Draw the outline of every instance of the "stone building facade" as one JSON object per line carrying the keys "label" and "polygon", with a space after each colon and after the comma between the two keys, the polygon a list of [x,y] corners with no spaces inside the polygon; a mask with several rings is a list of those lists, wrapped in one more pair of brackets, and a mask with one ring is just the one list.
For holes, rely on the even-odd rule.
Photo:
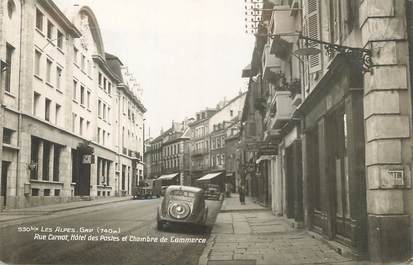
{"label": "stone building facade", "polygon": [[[343,252],[380,262],[405,259],[412,254],[411,193],[411,134],[412,108],[411,75],[412,6],[411,1],[371,1],[367,0],[347,1],[304,0],[300,1],[264,1],[265,8],[274,11],[263,11],[252,62],[252,69],[248,76],[257,80],[265,101],[264,130],[261,141],[275,143],[277,150],[269,157],[259,159],[257,174],[270,174],[271,203],[274,213],[304,224],[307,229],[320,235]],[[317,41],[305,41],[308,37]]]}
{"label": "stone building facade", "polygon": [[[94,198],[127,194],[130,189],[121,189],[122,184],[117,176],[120,154],[117,147],[117,130],[118,118],[115,111],[119,103],[116,97],[122,77],[111,70],[104,50],[100,29],[93,11],[86,6],[74,8],[65,14],[51,1],[21,1],[10,0],[0,2],[6,6],[11,5],[11,15],[1,17],[10,24],[2,29],[4,40],[12,54],[11,58],[12,62],[10,88],[3,93],[5,118],[10,121],[3,130],[8,136],[3,146],[2,160],[7,166],[7,170],[2,171],[3,206],[7,208],[18,208],[78,200],[83,196]],[[140,102],[141,108],[136,110],[138,128],[142,127],[144,108]],[[143,145],[131,140],[128,144],[135,153],[142,152]],[[132,172],[120,167],[122,174],[127,174],[132,178]],[[133,161],[136,156],[128,152],[127,161]]]}

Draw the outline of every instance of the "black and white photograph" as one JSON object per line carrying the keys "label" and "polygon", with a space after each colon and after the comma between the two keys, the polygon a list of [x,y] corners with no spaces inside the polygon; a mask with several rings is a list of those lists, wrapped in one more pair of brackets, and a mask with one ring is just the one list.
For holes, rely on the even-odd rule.
{"label": "black and white photograph", "polygon": [[413,265],[413,0],[48,0],[0,0],[0,239],[0,265],[381,265]]}

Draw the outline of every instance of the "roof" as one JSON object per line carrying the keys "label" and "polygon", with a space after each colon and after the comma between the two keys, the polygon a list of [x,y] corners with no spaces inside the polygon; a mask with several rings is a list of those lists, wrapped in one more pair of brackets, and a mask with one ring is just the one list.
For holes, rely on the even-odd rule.
{"label": "roof", "polygon": [[141,102],[132,92],[129,87],[125,84],[121,70],[121,66],[123,66],[122,62],[118,57],[114,55],[109,53],[105,53],[106,65],[107,63],[108,67],[113,75],[116,76],[119,82],[117,85],[119,89],[123,89],[123,90],[134,102],[141,111],[141,112],[145,113],[147,110]]}
{"label": "roof", "polygon": [[119,78],[119,79],[122,83],[124,82],[123,77],[121,71],[121,66],[123,66],[123,64],[120,59],[116,56],[108,53],[105,53],[105,56],[107,63],[115,75],[116,74]]}
{"label": "roof", "polygon": [[204,176],[196,180],[200,181],[209,180],[210,180],[224,173],[224,171],[220,171],[222,172],[211,173],[207,174]]}
{"label": "roof", "polygon": [[[243,96],[247,97],[246,96],[247,92],[244,92],[240,93],[236,96],[227,102],[221,109],[217,111],[212,115],[210,116],[211,118],[216,115],[219,114],[220,111],[224,109],[235,101]],[[246,101],[245,99],[244,103]]]}
{"label": "roof", "polygon": [[201,190],[203,189],[196,187],[190,186],[176,185],[172,185],[168,187],[167,190],[176,190],[178,189],[191,192],[195,193],[203,191]]}

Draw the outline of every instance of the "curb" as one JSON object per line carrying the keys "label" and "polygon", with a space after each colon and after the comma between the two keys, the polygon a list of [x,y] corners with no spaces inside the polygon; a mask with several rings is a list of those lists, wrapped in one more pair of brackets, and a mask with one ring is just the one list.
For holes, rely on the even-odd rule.
{"label": "curb", "polygon": [[208,257],[210,253],[215,242],[216,235],[211,235],[207,242],[205,247],[199,259],[198,264],[199,265],[207,265],[208,261]]}
{"label": "curb", "polygon": [[220,210],[219,213],[238,212],[252,212],[267,211],[271,211],[271,209],[267,208],[263,209],[236,209]]}
{"label": "curb", "polygon": [[4,212],[0,213],[0,217],[3,213],[3,215],[23,215],[21,216],[28,215],[25,217],[17,218],[5,220],[4,221],[0,220],[0,224],[1,223],[23,219],[26,219],[31,217],[38,216],[50,215],[54,213],[57,213],[61,212],[90,207],[99,206],[108,204],[112,204],[127,201],[132,199],[130,198],[127,198],[119,200],[103,202],[94,204],[83,205],[65,208],[47,211],[32,211],[28,210],[27,212],[15,212],[17,213],[9,212]]}

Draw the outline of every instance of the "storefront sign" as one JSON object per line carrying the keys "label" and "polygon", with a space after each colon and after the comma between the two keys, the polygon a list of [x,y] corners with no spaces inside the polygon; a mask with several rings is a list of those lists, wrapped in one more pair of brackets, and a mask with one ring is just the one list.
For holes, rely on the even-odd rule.
{"label": "storefront sign", "polygon": [[266,143],[265,144],[261,144],[259,150],[259,155],[277,155],[278,153],[278,146],[274,144]]}
{"label": "storefront sign", "polygon": [[82,156],[82,164],[92,164],[93,162],[92,155],[88,154],[86,154]]}

